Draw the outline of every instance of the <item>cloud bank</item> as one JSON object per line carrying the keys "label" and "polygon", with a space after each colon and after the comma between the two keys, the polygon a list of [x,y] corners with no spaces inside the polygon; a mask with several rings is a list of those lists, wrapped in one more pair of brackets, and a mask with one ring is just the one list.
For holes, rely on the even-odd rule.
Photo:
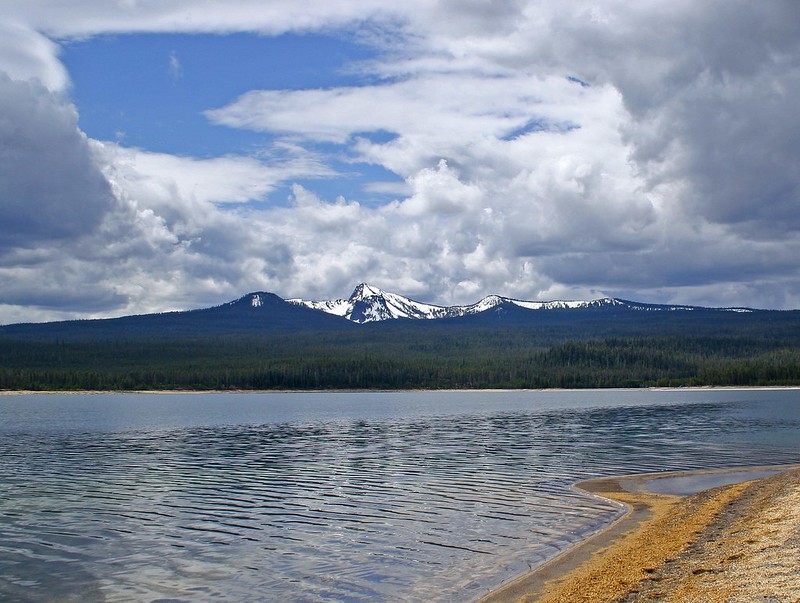
{"label": "cloud bank", "polygon": [[[340,297],[362,279],[425,301],[462,304],[493,292],[529,299],[578,298],[614,295],[646,301],[787,308],[800,306],[800,170],[800,7],[792,0],[758,3],[740,1],[602,2],[417,0],[397,8],[386,2],[247,2],[132,1],[10,2],[0,44],[0,268],[0,322],[120,314],[204,306],[262,288],[284,296]],[[66,70],[59,60],[59,42],[109,33],[162,32],[248,32],[269,35],[313,31],[352,35],[375,49],[375,59],[350,66],[364,76],[364,85],[327,88],[250,90],[204,113],[217,126],[265,133],[269,143],[248,155],[205,157],[175,156],[88,138],[81,132]],[[392,173],[400,183],[373,182],[357,198],[327,197],[314,189],[314,180],[345,178],[341,165],[372,166]],[[177,55],[171,55],[173,75],[181,73]],[[398,191],[392,199],[371,192]],[[289,200],[275,196],[289,187]]]}

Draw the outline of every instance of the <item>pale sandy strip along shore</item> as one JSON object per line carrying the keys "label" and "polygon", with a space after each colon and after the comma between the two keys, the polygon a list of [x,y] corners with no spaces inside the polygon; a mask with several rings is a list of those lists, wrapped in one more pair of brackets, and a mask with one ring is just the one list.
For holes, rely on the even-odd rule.
{"label": "pale sandy strip along shore", "polygon": [[433,393],[453,393],[554,392],[573,392],[578,393],[601,392],[670,391],[681,392],[704,391],[767,391],[800,390],[800,386],[698,386],[669,388],[665,387],[637,388],[601,388],[573,389],[565,388],[529,389],[403,389],[399,390],[363,389],[351,389],[271,390],[230,389],[224,390],[163,389],[155,390],[0,390],[0,395],[35,395],[106,394],[220,394],[224,393],[237,394],[265,394],[314,393],[410,393],[418,392]]}
{"label": "pale sandy strip along shore", "polygon": [[777,475],[708,490],[686,497],[647,492],[646,485],[654,476],[624,476],[583,482],[580,487],[594,494],[622,502],[628,506],[628,513],[608,529],[596,535],[542,567],[484,598],[482,603],[529,602],[587,603],[663,601],[667,602],[748,603],[755,601],[800,602],[800,467],[783,467]]}

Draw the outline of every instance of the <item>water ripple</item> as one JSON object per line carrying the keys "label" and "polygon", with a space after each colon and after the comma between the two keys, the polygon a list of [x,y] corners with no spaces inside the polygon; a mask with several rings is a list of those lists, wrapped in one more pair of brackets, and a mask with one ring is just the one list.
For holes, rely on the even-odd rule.
{"label": "water ripple", "polygon": [[[485,394],[480,405],[442,404],[436,415],[376,417],[366,411],[315,419],[272,421],[264,408],[260,421],[237,419],[233,406],[226,422],[195,426],[195,415],[183,425],[124,428],[44,429],[19,421],[1,429],[3,462],[0,468],[0,599],[29,601],[238,600],[288,599],[301,601],[456,600],[476,598],[501,581],[537,565],[610,522],[621,512],[618,505],[574,491],[571,484],[580,479],[618,473],[797,462],[800,418],[794,392],[777,397],[780,413],[769,405],[772,393],[750,401],[655,404],[642,393],[640,402],[623,405],[561,401],[561,407],[505,404],[497,395]],[[263,396],[260,403],[274,405],[275,397]],[[139,398],[124,397],[133,407]]]}

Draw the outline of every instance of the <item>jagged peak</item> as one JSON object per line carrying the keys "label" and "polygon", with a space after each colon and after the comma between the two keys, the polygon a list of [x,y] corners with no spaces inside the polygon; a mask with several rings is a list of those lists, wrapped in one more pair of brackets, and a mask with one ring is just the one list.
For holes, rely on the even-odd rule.
{"label": "jagged peak", "polygon": [[365,298],[383,296],[385,295],[384,291],[365,282],[361,282],[355,287],[349,299],[352,301]]}

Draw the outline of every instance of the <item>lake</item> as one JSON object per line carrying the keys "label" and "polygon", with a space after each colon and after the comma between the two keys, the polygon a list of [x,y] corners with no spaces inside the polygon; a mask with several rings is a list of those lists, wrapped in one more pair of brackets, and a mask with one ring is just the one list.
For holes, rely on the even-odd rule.
{"label": "lake", "polygon": [[662,391],[428,392],[386,393],[88,394],[0,396],[0,601],[459,601],[476,599],[503,582],[538,565],[613,521],[622,511],[616,504],[572,490],[575,481],[611,474],[800,463],[800,390],[688,390]]}

